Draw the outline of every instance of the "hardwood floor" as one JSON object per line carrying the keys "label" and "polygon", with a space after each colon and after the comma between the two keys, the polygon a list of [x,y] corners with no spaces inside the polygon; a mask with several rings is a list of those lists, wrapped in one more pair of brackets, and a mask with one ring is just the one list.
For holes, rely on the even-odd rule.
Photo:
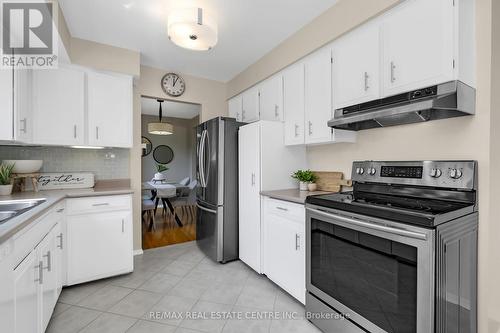
{"label": "hardwood floor", "polygon": [[175,221],[174,216],[169,210],[165,215],[162,208],[158,207],[157,213],[155,217],[155,229],[149,231],[149,221],[145,214],[145,221],[142,222],[142,239],[143,249],[148,249],[186,242],[196,240],[196,210],[195,206],[184,206],[175,208],[178,215],[183,223],[183,227],[179,227]]}

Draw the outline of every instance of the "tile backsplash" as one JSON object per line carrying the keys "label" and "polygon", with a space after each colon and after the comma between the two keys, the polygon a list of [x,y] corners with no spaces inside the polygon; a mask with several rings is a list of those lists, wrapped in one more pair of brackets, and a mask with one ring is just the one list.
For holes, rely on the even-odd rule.
{"label": "tile backsplash", "polygon": [[0,146],[0,160],[9,159],[27,159],[44,160],[42,172],[93,172],[98,180],[109,179],[117,179],[130,178],[129,169],[129,159],[130,151],[126,149],[112,148],[114,149],[81,149],[61,147],[42,147]]}

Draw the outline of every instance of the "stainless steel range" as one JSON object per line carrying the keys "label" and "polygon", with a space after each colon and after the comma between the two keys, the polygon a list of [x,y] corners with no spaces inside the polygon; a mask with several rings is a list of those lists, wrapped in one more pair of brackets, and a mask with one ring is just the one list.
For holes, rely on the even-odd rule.
{"label": "stainless steel range", "polygon": [[306,204],[306,263],[307,267],[306,284],[307,291],[306,306],[311,321],[325,332],[415,332],[419,333],[440,332],[476,332],[477,266],[477,163],[473,161],[437,161],[385,162],[365,161],[353,163],[353,191],[341,193],[308,197]]}

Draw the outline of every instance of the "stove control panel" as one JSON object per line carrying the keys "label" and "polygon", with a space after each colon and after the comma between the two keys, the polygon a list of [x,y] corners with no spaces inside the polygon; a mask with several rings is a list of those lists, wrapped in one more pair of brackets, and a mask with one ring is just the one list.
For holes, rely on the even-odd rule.
{"label": "stove control panel", "polygon": [[475,189],[477,185],[477,163],[474,161],[412,161],[404,162],[398,161],[392,162],[370,161],[353,162],[352,177],[353,182],[362,182],[424,186],[441,187],[463,189]]}

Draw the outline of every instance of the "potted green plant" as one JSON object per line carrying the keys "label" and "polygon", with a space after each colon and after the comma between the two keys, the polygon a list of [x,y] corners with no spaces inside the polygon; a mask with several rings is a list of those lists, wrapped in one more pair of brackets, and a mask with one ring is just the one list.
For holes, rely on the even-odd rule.
{"label": "potted green plant", "polygon": [[156,167],[157,171],[154,176],[154,180],[158,181],[162,181],[166,180],[166,177],[163,173],[163,172],[168,170],[169,168],[165,166],[167,165],[161,164],[157,164]]}
{"label": "potted green plant", "polygon": [[315,181],[317,180],[317,176],[310,170],[298,170],[292,174],[292,178],[293,178],[299,181],[299,188],[301,191],[305,191],[309,190],[312,191],[316,190],[316,186]]}
{"label": "potted green plant", "polygon": [[1,164],[0,167],[0,195],[10,195],[12,192],[13,184],[12,173],[14,166],[14,164]]}

